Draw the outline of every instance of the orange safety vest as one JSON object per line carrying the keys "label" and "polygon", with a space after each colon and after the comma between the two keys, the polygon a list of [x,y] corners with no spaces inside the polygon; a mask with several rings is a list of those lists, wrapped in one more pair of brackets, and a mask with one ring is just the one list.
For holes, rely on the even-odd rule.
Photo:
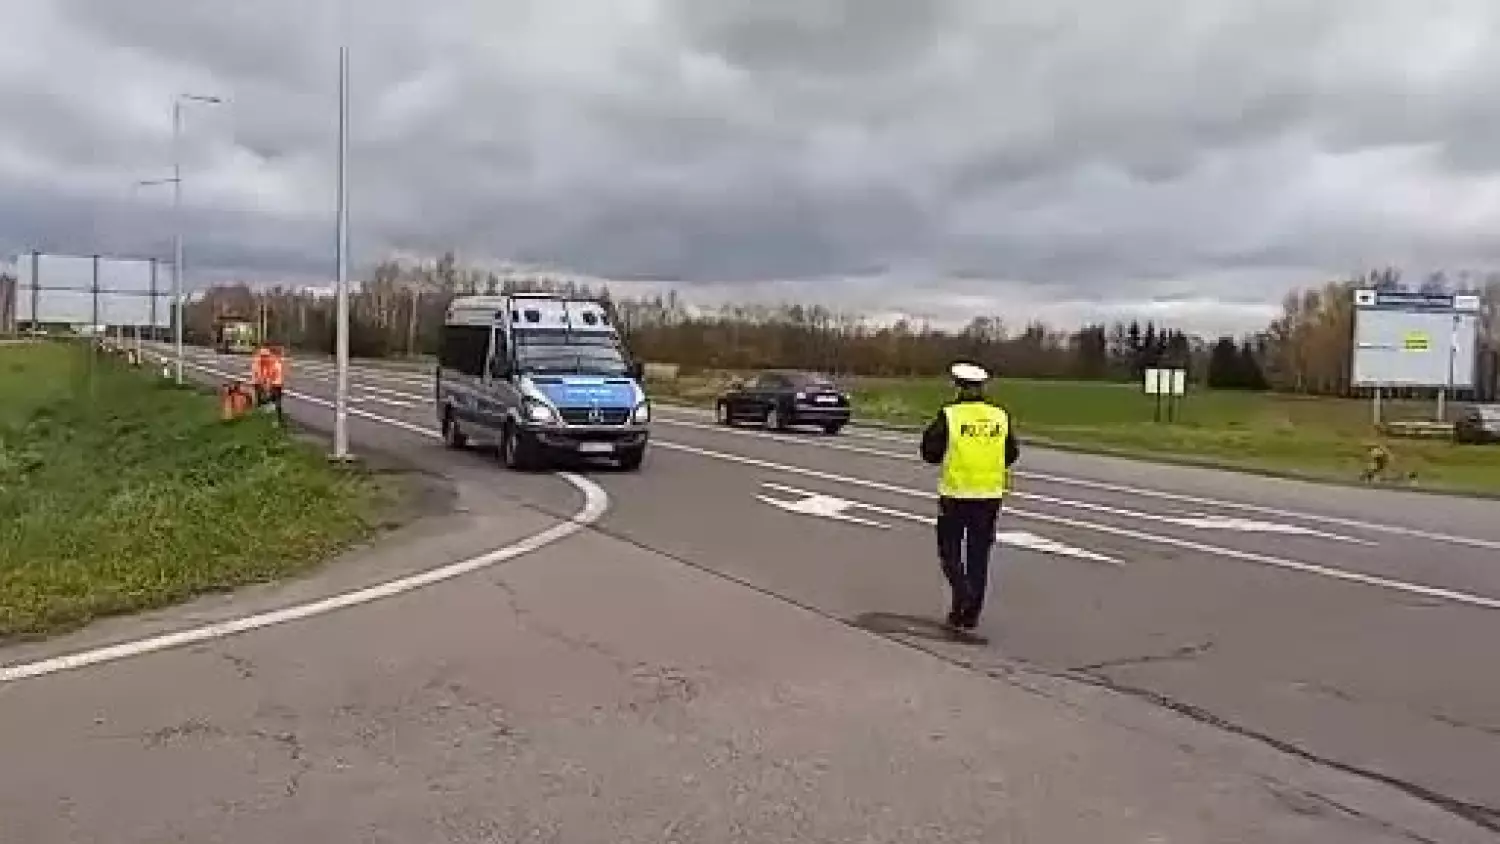
{"label": "orange safety vest", "polygon": [[284,383],[284,368],[281,356],[269,350],[263,349],[257,351],[252,362],[252,383],[260,386],[277,387],[282,387]]}

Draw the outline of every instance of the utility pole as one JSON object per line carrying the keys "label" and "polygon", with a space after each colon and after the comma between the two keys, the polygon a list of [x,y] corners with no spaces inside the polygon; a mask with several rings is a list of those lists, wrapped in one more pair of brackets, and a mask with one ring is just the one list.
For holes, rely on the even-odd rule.
{"label": "utility pole", "polygon": [[160,179],[137,182],[143,186],[171,183],[173,190],[173,295],[175,363],[175,380],[178,385],[183,384],[184,370],[184,315],[183,234],[181,159],[181,141],[184,105],[189,102],[220,105],[224,102],[220,97],[186,94],[179,94],[174,98],[172,108],[172,177],[164,180]]}
{"label": "utility pole", "polygon": [[348,143],[348,123],[349,51],[347,45],[341,45],[339,52],[339,96],[336,220],[336,297],[337,301],[336,324],[336,373],[334,460],[344,461],[349,459],[347,429],[349,373],[348,209],[348,180],[347,165]]}

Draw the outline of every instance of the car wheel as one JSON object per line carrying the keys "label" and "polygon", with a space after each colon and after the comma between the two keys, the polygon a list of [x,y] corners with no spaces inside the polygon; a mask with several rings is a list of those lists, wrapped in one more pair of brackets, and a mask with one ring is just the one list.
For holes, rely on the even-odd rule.
{"label": "car wheel", "polygon": [[444,411],[442,426],[442,432],[444,441],[448,448],[456,450],[462,450],[468,447],[468,438],[463,432],[451,409]]}
{"label": "car wheel", "polygon": [[827,423],[823,425],[823,430],[826,435],[833,436],[839,434],[843,427],[843,423]]}
{"label": "car wheel", "polygon": [[731,424],[727,401],[718,401],[715,407],[715,419],[717,424],[727,426]]}
{"label": "car wheel", "polygon": [[507,423],[502,434],[500,446],[500,455],[505,466],[512,471],[527,472],[534,470],[538,463],[533,447],[526,443],[513,424]]}

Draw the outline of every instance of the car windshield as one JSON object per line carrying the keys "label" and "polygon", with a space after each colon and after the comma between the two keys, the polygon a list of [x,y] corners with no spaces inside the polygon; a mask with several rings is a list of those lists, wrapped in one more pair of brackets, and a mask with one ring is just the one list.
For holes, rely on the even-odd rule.
{"label": "car windshield", "polygon": [[795,389],[802,391],[832,391],[837,389],[834,383],[826,377],[819,375],[803,373],[790,376],[790,380]]}
{"label": "car windshield", "polygon": [[625,376],[628,372],[628,365],[619,351],[611,344],[607,345],[596,342],[581,342],[564,338],[549,339],[544,342],[536,341],[518,343],[516,350],[517,365],[521,372],[540,374],[577,374],[607,376]]}

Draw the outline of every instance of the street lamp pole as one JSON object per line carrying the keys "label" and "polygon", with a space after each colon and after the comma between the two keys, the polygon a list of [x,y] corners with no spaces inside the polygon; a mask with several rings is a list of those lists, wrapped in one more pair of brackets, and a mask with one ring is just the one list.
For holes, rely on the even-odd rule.
{"label": "street lamp pole", "polygon": [[347,169],[349,100],[349,49],[342,44],[339,51],[339,100],[336,207],[336,374],[334,451],[333,458],[340,461],[349,459],[347,424],[349,383],[349,321],[348,256],[349,243],[348,220],[348,174]]}
{"label": "street lamp pole", "polygon": [[186,102],[196,102],[208,104],[220,104],[224,101],[219,97],[184,94],[180,94],[173,100],[172,119],[172,143],[173,175],[170,180],[173,186],[173,269],[175,380],[178,385],[183,384],[184,368],[184,292],[182,216],[181,165],[181,140],[183,117],[183,107]]}

